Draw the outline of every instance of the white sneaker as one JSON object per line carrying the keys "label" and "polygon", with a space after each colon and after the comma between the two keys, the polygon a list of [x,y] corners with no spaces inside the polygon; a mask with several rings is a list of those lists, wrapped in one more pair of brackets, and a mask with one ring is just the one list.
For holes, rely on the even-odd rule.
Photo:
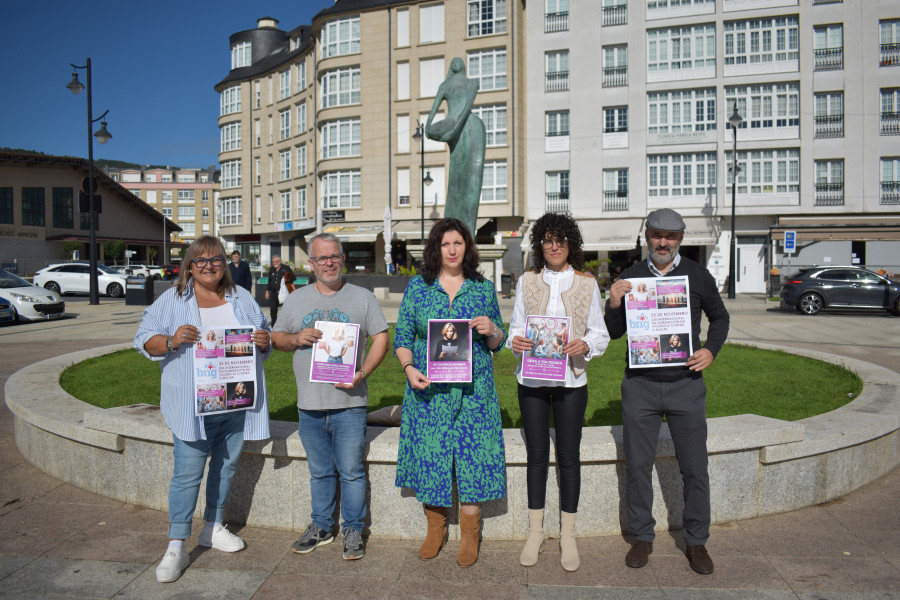
{"label": "white sneaker", "polygon": [[206,547],[211,547],[218,550],[226,552],[236,552],[244,549],[246,545],[242,539],[236,535],[228,531],[226,526],[221,524],[214,526],[205,524],[199,536],[199,545]]}
{"label": "white sneaker", "polygon": [[183,547],[178,549],[168,549],[156,570],[157,581],[161,583],[166,583],[173,582],[180,578],[183,572],[189,565],[189,556]]}

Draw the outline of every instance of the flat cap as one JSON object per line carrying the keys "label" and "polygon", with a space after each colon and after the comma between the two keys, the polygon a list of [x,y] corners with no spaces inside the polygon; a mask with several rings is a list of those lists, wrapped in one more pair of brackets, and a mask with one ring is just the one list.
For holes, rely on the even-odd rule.
{"label": "flat cap", "polygon": [[681,215],[677,212],[668,208],[653,210],[648,215],[646,221],[646,227],[662,231],[684,231],[686,227]]}

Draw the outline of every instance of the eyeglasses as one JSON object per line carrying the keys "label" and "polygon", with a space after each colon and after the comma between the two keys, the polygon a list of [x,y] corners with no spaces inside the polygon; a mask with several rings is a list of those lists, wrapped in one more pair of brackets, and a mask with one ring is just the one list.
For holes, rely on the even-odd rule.
{"label": "eyeglasses", "polygon": [[218,268],[224,265],[227,259],[223,256],[216,256],[211,258],[205,258],[201,257],[192,259],[191,262],[199,268],[207,267],[207,264],[213,268]]}
{"label": "eyeglasses", "polygon": [[315,262],[319,266],[325,266],[329,261],[333,263],[337,263],[341,261],[343,255],[337,254],[332,255],[316,257],[310,257],[310,260]]}
{"label": "eyeglasses", "polygon": [[555,239],[551,238],[542,240],[541,244],[543,248],[548,249],[552,247],[554,243],[560,248],[566,247],[568,243],[566,238],[559,239]]}

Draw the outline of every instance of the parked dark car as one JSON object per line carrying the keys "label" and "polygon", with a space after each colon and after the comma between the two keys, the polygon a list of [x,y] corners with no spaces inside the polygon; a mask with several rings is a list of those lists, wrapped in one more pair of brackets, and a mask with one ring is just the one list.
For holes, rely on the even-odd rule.
{"label": "parked dark car", "polygon": [[854,309],[858,308],[873,309],[884,309],[900,315],[900,284],[871,271],[859,267],[849,266],[806,267],[786,279],[781,290],[780,299],[783,304],[795,308],[804,315],[815,315],[826,308]]}
{"label": "parked dark car", "polygon": [[16,318],[14,313],[10,302],[0,297],[0,324],[14,322]]}

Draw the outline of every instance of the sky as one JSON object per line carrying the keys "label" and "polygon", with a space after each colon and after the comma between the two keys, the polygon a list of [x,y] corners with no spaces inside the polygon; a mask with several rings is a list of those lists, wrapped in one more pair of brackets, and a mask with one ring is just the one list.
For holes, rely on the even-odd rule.
{"label": "sky", "polygon": [[[158,0],[150,3],[131,0],[3,0],[0,10],[0,50],[6,61],[0,69],[4,83],[0,97],[0,147],[34,150],[48,154],[87,157],[87,90],[75,96],[66,88],[73,71],[71,64],[85,65],[87,56],[92,60],[93,118],[109,110],[106,120],[112,139],[104,145],[94,142],[94,158],[187,168],[204,168],[218,163],[219,133],[217,121],[220,99],[213,86],[228,75],[230,68],[229,36],[237,32],[257,28],[257,19],[268,16],[277,19],[281,30],[289,31],[302,24],[310,24],[316,12],[333,5],[333,0],[216,0]],[[86,72],[81,68],[78,79],[86,86]]]}

